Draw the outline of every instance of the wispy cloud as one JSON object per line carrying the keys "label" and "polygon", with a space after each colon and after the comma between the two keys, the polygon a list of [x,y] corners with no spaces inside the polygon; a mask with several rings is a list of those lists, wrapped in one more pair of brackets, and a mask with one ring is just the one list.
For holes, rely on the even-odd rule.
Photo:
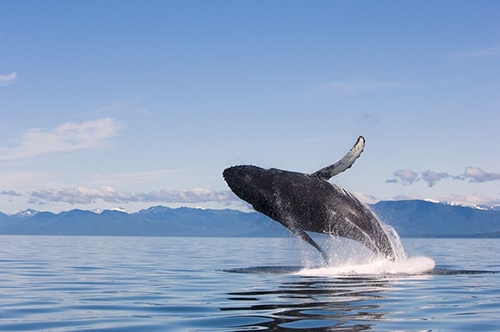
{"label": "wispy cloud", "polygon": [[67,122],[51,130],[46,130],[39,128],[34,128],[24,132],[17,146],[13,147],[0,147],[0,160],[6,160],[37,157],[49,154],[93,148],[105,147],[109,145],[108,139],[112,137],[118,136],[118,132],[121,126],[114,118],[104,118],[93,121],[88,121],[79,123],[75,122]]}
{"label": "wispy cloud", "polygon": [[420,195],[416,194],[405,194],[401,195],[398,195],[394,197],[393,196],[393,200],[397,200],[395,201],[402,200],[421,200],[425,199]]}
{"label": "wispy cloud", "polygon": [[110,185],[115,184],[129,184],[142,183],[155,180],[164,178],[181,172],[183,170],[167,169],[157,170],[141,172],[129,173],[114,174],[108,175],[93,175],[90,184],[95,185],[99,185],[105,183]]}
{"label": "wispy cloud", "polygon": [[368,194],[364,194],[360,192],[356,191],[352,191],[352,193],[357,199],[366,204],[373,204],[379,201],[379,199],[373,195]]}
{"label": "wispy cloud", "polygon": [[16,197],[22,196],[21,194],[13,190],[7,190],[9,191],[2,190],[4,191],[0,191],[0,195],[13,196],[18,196]]}
{"label": "wispy cloud", "polygon": [[16,190],[26,190],[35,187],[45,186],[49,184],[46,183],[54,183],[54,181],[57,177],[58,173],[54,172],[48,172],[26,171],[18,171],[16,172],[0,172],[0,188],[16,188]]}
{"label": "wispy cloud", "polygon": [[453,53],[452,56],[458,58],[496,58],[500,56],[500,46],[494,46],[496,47],[491,47],[487,48],[470,50],[465,51],[461,51]]}
{"label": "wispy cloud", "polygon": [[354,78],[344,80],[331,82],[323,86],[321,90],[343,96],[356,95],[368,92],[391,89],[400,87],[403,83],[399,81],[380,81],[368,79]]}
{"label": "wispy cloud", "polygon": [[134,98],[127,98],[127,99],[116,101],[92,111],[82,113],[81,116],[94,117],[120,117],[124,115],[128,115],[132,114],[137,115],[143,118],[147,118],[153,114],[146,108],[142,107],[138,105],[140,99]]}
{"label": "wispy cloud", "polygon": [[423,200],[435,202],[448,203],[464,205],[468,206],[489,205],[500,205],[500,199],[480,194],[467,194],[463,195],[457,194],[443,194],[439,196],[432,199],[426,198],[420,195],[416,194],[408,194],[404,195],[400,195],[393,197],[393,200]]}
{"label": "wispy cloud", "polygon": [[[444,194],[434,198],[430,199],[418,194],[411,194],[397,195],[391,199],[396,201],[403,200],[424,200],[434,202],[449,203],[470,206],[490,205],[494,206],[496,205],[500,205],[500,199],[480,194],[470,194],[466,195],[452,194]],[[358,192],[353,192],[354,196],[364,203],[367,204],[374,204],[376,203],[381,200],[372,195],[368,195]]]}
{"label": "wispy cloud", "polygon": [[135,203],[139,202],[146,203],[160,202],[167,203],[193,203],[216,202],[225,202],[238,201],[237,197],[230,191],[215,191],[203,188],[196,188],[189,190],[168,190],[152,191],[148,193],[129,193],[124,191],[120,191],[108,186],[102,186],[98,188],[88,188],[80,186],[70,189],[43,189],[30,192],[30,203],[37,204],[43,204],[47,202],[62,202],[72,204],[88,204],[95,203],[101,200],[105,202],[120,203]]}
{"label": "wispy cloud", "polygon": [[3,86],[12,84],[16,82],[17,82],[17,73],[15,72],[12,73],[7,75],[0,75],[0,86]]}
{"label": "wispy cloud", "polygon": [[437,199],[442,202],[449,202],[457,204],[472,205],[500,205],[500,199],[479,194],[460,195],[456,194],[446,194],[441,196]]}
{"label": "wispy cloud", "polygon": [[427,183],[432,188],[437,182],[445,179],[462,180],[468,180],[473,183],[479,183],[500,180],[500,173],[494,172],[487,172],[477,167],[466,167],[464,173],[455,176],[445,172],[437,172],[429,170],[421,172],[420,175],[416,172],[410,169],[404,170],[398,170],[394,172],[393,177],[384,181],[387,183],[400,183],[410,185],[421,179]]}

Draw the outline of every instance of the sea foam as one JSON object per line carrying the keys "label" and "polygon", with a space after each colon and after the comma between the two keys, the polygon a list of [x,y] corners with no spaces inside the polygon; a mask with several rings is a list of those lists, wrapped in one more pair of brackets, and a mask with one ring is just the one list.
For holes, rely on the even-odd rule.
{"label": "sea foam", "polygon": [[357,262],[352,264],[348,262],[338,265],[315,268],[305,268],[298,272],[296,272],[297,275],[308,276],[327,276],[350,275],[409,275],[422,274],[432,270],[435,266],[435,262],[430,258],[422,256],[421,256],[393,261],[383,258],[375,258],[369,261],[362,263]]}

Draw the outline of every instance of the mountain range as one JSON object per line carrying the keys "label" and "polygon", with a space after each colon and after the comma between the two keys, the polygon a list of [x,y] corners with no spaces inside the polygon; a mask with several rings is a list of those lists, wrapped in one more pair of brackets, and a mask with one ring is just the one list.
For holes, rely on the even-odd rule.
{"label": "mountain range", "polygon": [[[96,212],[76,209],[55,214],[50,212],[41,212],[29,209],[13,215],[8,215],[0,212],[0,234],[25,235],[89,235],[112,236],[189,236],[198,237],[202,236],[213,237],[275,237],[290,236],[290,232],[278,223],[257,212],[244,212],[229,209],[217,210],[181,207],[174,209],[162,206],[156,206],[130,214],[122,209],[105,210]],[[466,207],[419,200],[409,200],[405,201],[380,201],[370,207],[384,223],[393,226],[402,237],[500,237],[500,211],[492,209]]]}

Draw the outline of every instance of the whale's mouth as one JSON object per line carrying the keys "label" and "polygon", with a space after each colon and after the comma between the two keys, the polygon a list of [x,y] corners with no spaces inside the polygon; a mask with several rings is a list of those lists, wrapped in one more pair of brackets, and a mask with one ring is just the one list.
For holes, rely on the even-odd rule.
{"label": "whale's mouth", "polygon": [[255,197],[249,194],[249,189],[253,181],[263,174],[264,169],[255,166],[249,165],[239,165],[226,168],[223,172],[223,177],[226,182],[232,191],[240,198],[250,203]]}
{"label": "whale's mouth", "polygon": [[242,184],[244,176],[243,171],[241,166],[235,166],[228,168],[223,171],[223,177],[226,182],[230,188],[237,196],[241,198]]}
{"label": "whale's mouth", "polygon": [[223,172],[223,177],[230,187],[234,185],[237,182],[242,180],[245,174],[244,170],[244,166],[231,166],[233,167],[226,168]]}

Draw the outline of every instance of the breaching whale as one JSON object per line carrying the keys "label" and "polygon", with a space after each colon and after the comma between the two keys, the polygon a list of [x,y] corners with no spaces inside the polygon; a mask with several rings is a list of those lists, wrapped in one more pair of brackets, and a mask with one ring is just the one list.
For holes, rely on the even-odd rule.
{"label": "breaching whale", "polygon": [[363,150],[365,145],[365,140],[361,135],[351,150],[340,160],[334,164],[310,174],[288,171],[273,168],[266,169],[251,165],[244,165],[229,167],[223,171],[223,177],[231,189],[238,197],[252,205],[255,210],[262,213],[279,222],[299,237],[310,244],[319,251],[328,263],[329,257],[324,251],[305,231],[328,234],[343,237],[360,242],[374,252],[385,256],[391,260],[395,260],[395,250],[387,234],[379,221],[369,209],[348,191],[327,181],[332,177],[350,168]]}

